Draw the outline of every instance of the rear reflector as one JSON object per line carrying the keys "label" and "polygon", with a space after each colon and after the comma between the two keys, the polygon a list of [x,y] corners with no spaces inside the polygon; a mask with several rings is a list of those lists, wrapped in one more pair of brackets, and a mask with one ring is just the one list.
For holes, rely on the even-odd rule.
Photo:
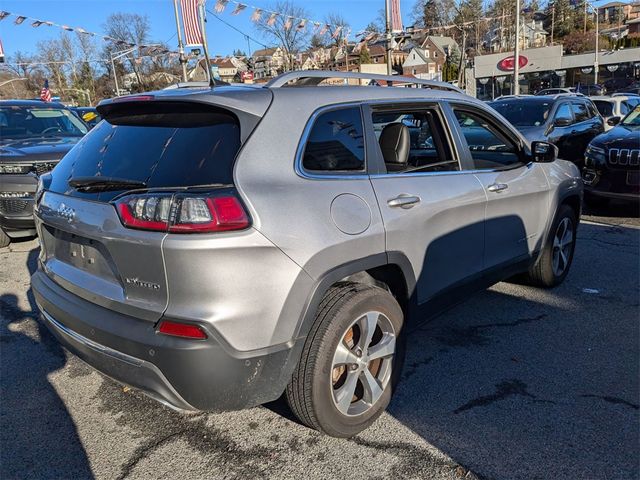
{"label": "rear reflector", "polygon": [[115,205],[123,225],[128,228],[177,233],[196,233],[217,232],[246,229],[250,224],[250,220],[241,202],[229,188],[222,191],[203,193],[148,193],[127,195],[117,200]]}
{"label": "rear reflector", "polygon": [[158,332],[163,334],[185,338],[198,339],[207,339],[206,333],[199,327],[195,325],[179,323],[171,321],[164,320],[159,324]]}

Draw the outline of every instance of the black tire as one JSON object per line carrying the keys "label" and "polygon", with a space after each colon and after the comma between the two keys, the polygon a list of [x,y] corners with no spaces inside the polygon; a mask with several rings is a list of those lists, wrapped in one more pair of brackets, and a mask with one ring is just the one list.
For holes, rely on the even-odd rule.
{"label": "black tire", "polygon": [[[307,337],[300,360],[285,393],[287,401],[293,413],[304,424],[331,436],[344,438],[354,436],[368,427],[381,415],[388,405],[399,379],[404,358],[403,312],[395,298],[385,289],[357,283],[341,282],[330,289],[325,295],[319,306],[315,321]],[[387,325],[391,325],[395,333],[395,352],[385,366],[391,370],[381,395],[367,410],[359,414],[349,415],[341,412],[335,400],[336,390],[334,355],[339,344],[344,345],[345,334],[353,333],[357,328],[356,320],[365,318],[365,313],[375,311],[383,314],[379,317]],[[354,374],[358,379],[357,387],[363,391],[362,381],[371,370],[359,372],[351,372],[346,365],[342,375]],[[353,395],[344,395],[349,399],[347,408],[351,409],[356,396],[355,391]],[[382,332],[376,322],[376,336]],[[375,336],[369,345],[375,348]],[[358,367],[352,363],[353,370]]]}
{"label": "black tire", "polygon": [[7,247],[11,242],[11,240],[9,236],[0,228],[0,248]]}
{"label": "black tire", "polygon": [[[569,272],[575,250],[577,223],[577,218],[576,213],[569,205],[561,205],[557,212],[545,245],[537,261],[524,278],[526,284],[546,288],[552,288],[562,283]],[[566,262],[561,272],[554,271],[554,241],[560,225],[566,219],[569,221],[572,235],[571,245],[568,254],[565,254]]]}

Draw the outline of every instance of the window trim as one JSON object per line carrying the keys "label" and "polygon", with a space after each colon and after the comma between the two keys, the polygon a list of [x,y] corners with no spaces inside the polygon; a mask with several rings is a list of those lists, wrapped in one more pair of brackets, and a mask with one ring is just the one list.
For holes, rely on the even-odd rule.
{"label": "window trim", "polygon": [[[488,112],[484,112],[479,107],[459,102],[453,102],[449,104],[451,110],[452,120],[456,122],[453,127],[458,133],[459,138],[469,155],[469,161],[472,168],[465,171],[473,173],[498,172],[513,170],[524,167],[527,167],[533,163],[529,156],[526,148],[522,141],[518,136],[514,136],[507,126],[503,124],[496,119]],[[466,111],[472,114],[479,116],[494,128],[498,130],[495,134],[513,143],[517,150],[517,155],[520,161],[510,166],[506,166],[493,168],[477,168],[473,159],[467,142],[457,122],[457,117],[454,115],[456,110]],[[502,133],[503,128],[509,133]]]}
{"label": "window trim", "polygon": [[[306,124],[296,150],[294,165],[295,173],[301,178],[317,180],[332,179],[365,179],[369,177],[368,145],[368,139],[367,128],[361,102],[349,102],[345,103],[327,105],[319,108],[312,113]],[[311,171],[304,169],[303,162],[305,150],[312,130],[318,117],[331,111],[347,109],[350,108],[357,108],[360,113],[364,138],[364,169],[357,171],[326,171],[329,173],[322,173],[322,171]]]}
{"label": "window trim", "polygon": [[370,101],[366,103],[365,116],[365,127],[370,135],[373,135],[374,142],[377,144],[377,140],[373,131],[373,125],[372,116],[374,112],[384,110],[388,111],[414,109],[415,110],[433,110],[440,120],[444,136],[441,140],[448,145],[453,159],[458,162],[459,170],[432,172],[423,172],[419,171],[411,172],[388,172],[381,154],[379,147],[374,149],[375,161],[378,171],[369,173],[371,178],[393,178],[457,174],[469,172],[464,169],[464,164],[449,126],[442,102],[437,100],[406,99],[400,100],[390,100]]}

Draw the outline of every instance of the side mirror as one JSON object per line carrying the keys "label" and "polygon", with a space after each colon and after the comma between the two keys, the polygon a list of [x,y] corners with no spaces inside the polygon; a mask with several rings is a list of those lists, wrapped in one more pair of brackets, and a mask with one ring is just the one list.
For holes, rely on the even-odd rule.
{"label": "side mirror", "polygon": [[554,119],[554,126],[561,127],[565,127],[571,125],[572,121],[570,118],[562,117]]}
{"label": "side mirror", "polygon": [[547,142],[541,141],[534,141],[531,145],[532,154],[534,162],[539,163],[550,163],[556,160],[558,155],[558,150],[557,146]]}
{"label": "side mirror", "polygon": [[607,124],[610,126],[616,126],[621,122],[622,118],[617,116],[616,117],[612,117],[607,120]]}

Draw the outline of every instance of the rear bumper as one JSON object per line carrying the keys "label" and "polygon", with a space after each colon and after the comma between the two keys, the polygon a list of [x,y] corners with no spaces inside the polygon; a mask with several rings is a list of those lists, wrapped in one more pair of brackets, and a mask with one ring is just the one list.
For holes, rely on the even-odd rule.
{"label": "rear bumper", "polygon": [[231,352],[218,341],[210,328],[203,326],[209,335],[208,340],[188,340],[156,333],[154,323],[117,313],[82,299],[60,287],[39,269],[32,278],[32,288],[44,322],[63,346],[99,371],[119,382],[139,389],[160,402],[181,410],[232,410],[251,407],[277,399],[283,392],[289,379],[292,361],[298,357],[301,342],[270,353]]}

